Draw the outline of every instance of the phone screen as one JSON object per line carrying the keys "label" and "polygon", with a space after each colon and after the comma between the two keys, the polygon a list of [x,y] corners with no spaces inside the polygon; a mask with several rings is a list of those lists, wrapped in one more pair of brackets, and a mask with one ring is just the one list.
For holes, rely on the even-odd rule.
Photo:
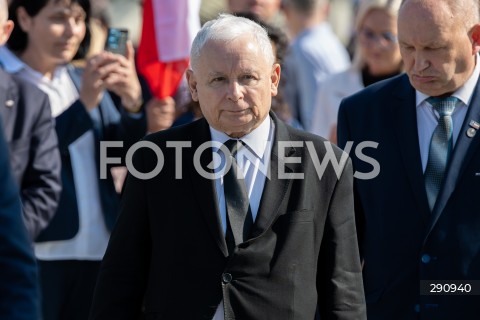
{"label": "phone screen", "polygon": [[109,28],[105,46],[105,50],[111,52],[125,56],[126,56],[126,42],[128,38],[128,30],[126,29],[113,28]]}

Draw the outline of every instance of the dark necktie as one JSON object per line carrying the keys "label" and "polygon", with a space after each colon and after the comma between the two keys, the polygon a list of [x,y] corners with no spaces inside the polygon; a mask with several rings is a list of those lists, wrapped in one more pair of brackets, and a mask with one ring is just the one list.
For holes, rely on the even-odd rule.
{"label": "dark necktie", "polygon": [[230,169],[224,176],[224,190],[226,206],[226,219],[227,223],[226,238],[227,247],[230,255],[233,253],[235,246],[243,242],[248,236],[250,229],[253,224],[253,219],[249,204],[249,200],[244,179],[235,157],[239,148],[243,146],[241,141],[233,140],[229,140],[224,144],[229,150],[231,154],[226,157],[230,157],[231,163]]}
{"label": "dark necktie", "polygon": [[444,98],[430,98],[427,100],[439,114],[438,124],[434,131],[430,144],[427,166],[425,172],[425,185],[430,209],[433,210],[437,197],[443,182],[453,143],[452,137],[453,133],[452,114],[458,99],[454,97],[448,97]]}

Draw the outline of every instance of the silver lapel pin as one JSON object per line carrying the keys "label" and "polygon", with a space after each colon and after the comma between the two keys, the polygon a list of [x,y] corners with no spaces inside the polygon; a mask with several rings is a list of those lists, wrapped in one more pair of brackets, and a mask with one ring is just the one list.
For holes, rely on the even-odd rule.
{"label": "silver lapel pin", "polygon": [[471,120],[469,124],[470,128],[468,128],[466,133],[469,138],[473,138],[476,134],[477,130],[480,129],[480,123],[477,122],[473,120]]}

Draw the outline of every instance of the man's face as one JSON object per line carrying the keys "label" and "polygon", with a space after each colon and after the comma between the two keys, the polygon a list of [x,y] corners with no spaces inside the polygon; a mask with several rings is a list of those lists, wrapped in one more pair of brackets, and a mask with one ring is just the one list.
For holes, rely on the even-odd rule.
{"label": "man's face", "polygon": [[82,40],[85,36],[86,29],[85,20],[85,13],[81,7],[76,3],[69,4],[65,1],[58,1],[50,0],[46,6],[40,10],[37,15],[30,17],[24,10],[21,24],[23,29],[28,35],[28,41],[27,50],[32,50],[46,61],[52,61],[55,63],[69,63],[76,53]]}
{"label": "man's face", "polygon": [[359,44],[359,49],[367,65],[370,72],[375,75],[381,75],[391,73],[397,71],[401,64],[401,59],[400,52],[396,37],[397,37],[397,22],[396,18],[385,11],[380,9],[372,9],[365,17],[360,28],[358,36]]}
{"label": "man's face", "polygon": [[398,31],[401,54],[412,86],[419,91],[431,96],[439,96],[453,92],[463,85],[469,78],[475,65],[475,55],[478,51],[461,18],[451,14],[449,9],[443,1],[428,8],[415,3],[407,2],[401,9],[399,15]]}
{"label": "man's face", "polygon": [[188,70],[187,77],[193,100],[198,101],[204,117],[212,127],[233,137],[240,137],[249,133],[261,124],[267,116],[270,109],[272,96],[276,96],[280,73],[280,68],[278,64],[271,65],[261,52],[254,38],[248,34],[230,41],[218,41],[210,40],[203,48],[195,70]]}
{"label": "man's face", "polygon": [[249,12],[255,14],[263,20],[268,21],[272,19],[275,14],[279,11],[280,5],[280,0],[228,0],[229,11],[233,13]]}

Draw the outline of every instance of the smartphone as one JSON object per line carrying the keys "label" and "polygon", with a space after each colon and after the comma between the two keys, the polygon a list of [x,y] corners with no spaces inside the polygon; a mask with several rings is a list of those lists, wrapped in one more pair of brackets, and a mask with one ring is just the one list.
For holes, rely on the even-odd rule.
{"label": "smartphone", "polygon": [[128,37],[128,30],[120,28],[109,28],[105,45],[105,50],[113,53],[120,54],[126,57],[126,44]]}

